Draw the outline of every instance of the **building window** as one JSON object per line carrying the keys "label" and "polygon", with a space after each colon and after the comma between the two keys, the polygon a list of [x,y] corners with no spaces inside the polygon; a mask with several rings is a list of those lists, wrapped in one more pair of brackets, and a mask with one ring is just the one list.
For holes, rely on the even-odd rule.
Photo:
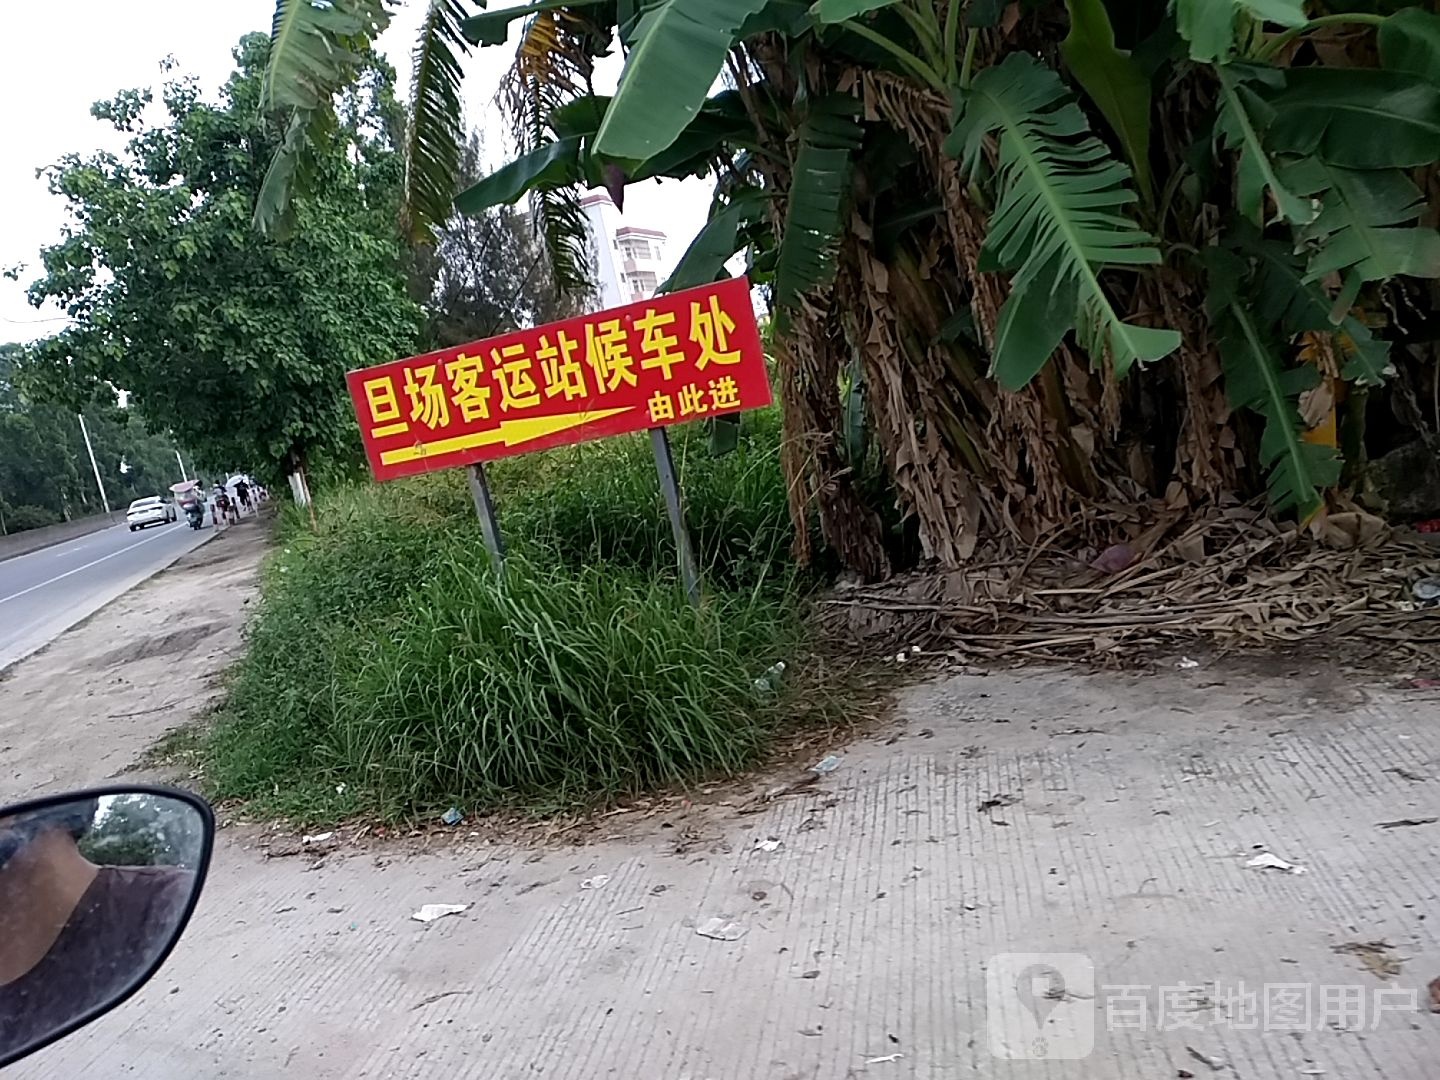
{"label": "building window", "polygon": [[646,299],[653,296],[658,287],[657,275],[652,272],[646,271],[628,275],[633,299]]}
{"label": "building window", "polygon": [[653,253],[647,241],[631,238],[625,238],[618,242],[619,249],[626,258],[634,260],[648,260],[658,257],[658,253]]}

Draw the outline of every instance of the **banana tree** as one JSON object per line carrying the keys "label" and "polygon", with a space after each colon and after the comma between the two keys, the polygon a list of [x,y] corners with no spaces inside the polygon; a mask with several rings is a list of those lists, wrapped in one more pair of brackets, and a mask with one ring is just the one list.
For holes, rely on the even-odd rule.
{"label": "banana tree", "polygon": [[[454,199],[461,211],[603,186],[704,173],[717,181],[709,219],[679,263],[671,288],[715,279],[738,252],[775,299],[786,420],[796,523],[818,511],[824,535],[848,562],[873,575],[887,571],[893,548],[846,452],[857,386],[898,500],[926,555],[961,564],[983,536],[1036,537],[1098,500],[1137,499],[1179,486],[1192,504],[1257,487],[1264,475],[1276,512],[1316,513],[1340,474],[1338,448],[1314,437],[1316,410],[1383,383],[1394,367],[1388,341],[1370,325],[1408,280],[1440,277],[1440,241],[1425,192],[1440,151],[1440,19],[1421,3],[1352,4],[1278,0],[818,0],[547,0],[462,16],[463,4],[433,2],[427,38],[499,48],[521,33],[511,88],[526,134],[517,159]],[[414,222],[445,214],[446,135],[436,113],[412,109]],[[277,29],[277,61],[318,92],[345,76],[342,64],[312,62],[313,48],[288,60]],[[618,47],[626,67],[612,98],[592,93],[588,65]],[[351,9],[309,0],[304,10]]]}

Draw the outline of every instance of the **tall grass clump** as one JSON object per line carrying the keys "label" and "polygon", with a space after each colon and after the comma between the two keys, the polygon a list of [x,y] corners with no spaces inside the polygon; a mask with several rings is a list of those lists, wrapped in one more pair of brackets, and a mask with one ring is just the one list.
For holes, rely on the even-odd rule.
{"label": "tall grass clump", "polygon": [[356,485],[331,491],[319,500],[317,531],[298,515],[284,521],[281,547],[268,563],[248,649],[204,746],[208,778],[215,795],[258,801],[264,809],[305,819],[357,811],[395,818],[458,806],[551,809],[736,771],[755,758],[794,703],[754,682],[767,667],[802,648],[803,582],[787,562],[790,536],[778,458],[778,429],[768,417],[751,427],[738,453],[712,458],[698,434],[675,439],[689,521],[706,566],[707,603],[692,608],[676,580],[674,547],[645,439],[619,439],[502,463],[491,472],[511,553],[503,574],[491,569],[461,472],[386,486]]}

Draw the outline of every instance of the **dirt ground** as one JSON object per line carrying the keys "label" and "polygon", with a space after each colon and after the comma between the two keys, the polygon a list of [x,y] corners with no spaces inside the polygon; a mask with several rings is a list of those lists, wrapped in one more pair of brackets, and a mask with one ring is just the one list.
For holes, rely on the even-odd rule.
{"label": "dirt ground", "polygon": [[[323,844],[295,845],[239,828],[222,832],[209,885],[187,937],[148,989],[106,1019],[6,1073],[17,1078],[465,1078],[602,1077],[677,1080],[968,1078],[1433,1078],[1440,1055],[1440,1015],[1431,1014],[1427,984],[1440,973],[1435,913],[1440,843],[1440,693],[1312,665],[1174,666],[1149,675],[1091,674],[1058,668],[933,675],[900,692],[893,724],[832,750],[843,759],[833,772],[779,795],[795,773],[768,777],[698,805],[611,815],[580,844],[496,842],[463,826],[421,850],[342,830]],[[214,693],[213,675],[235,649],[263,538],[241,527],[25,663],[0,688],[6,794],[114,775]],[[428,903],[466,904],[464,912],[423,925],[410,914]],[[197,696],[161,693],[179,677]]]}
{"label": "dirt ground", "polygon": [[177,561],[168,569],[123,596],[0,677],[0,801],[104,781],[132,768],[147,750],[166,733],[203,712],[217,696],[221,677],[240,651],[242,626],[257,590],[256,571],[267,549],[269,519],[248,518]]}

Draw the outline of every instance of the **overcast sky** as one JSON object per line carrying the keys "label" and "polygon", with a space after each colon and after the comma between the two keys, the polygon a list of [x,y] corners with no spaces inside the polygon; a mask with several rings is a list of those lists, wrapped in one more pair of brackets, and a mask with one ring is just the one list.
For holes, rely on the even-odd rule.
{"label": "overcast sky", "polygon": [[[0,231],[0,269],[21,265],[20,281],[0,280],[0,341],[32,339],[60,329],[65,323],[57,311],[33,309],[25,298],[25,286],[39,275],[38,249],[58,239],[66,218],[62,201],[49,195],[35,171],[55,162],[63,153],[122,149],[124,139],[89,114],[90,105],[124,88],[159,85],[161,59],[173,55],[182,71],[197,75],[205,94],[212,97],[232,69],[231,48],[245,32],[269,29],[274,0],[236,0],[198,5],[194,0],[141,0],[118,6],[111,0],[69,0],[65,3],[6,4],[6,32],[0,36],[0,203],[6,219]],[[673,263],[703,222],[711,185],[707,181],[638,184],[627,193],[626,223],[660,229],[671,237],[667,255]],[[497,48],[474,53],[467,64],[466,96],[468,117],[494,122],[493,95],[512,53]],[[402,96],[408,97],[409,56],[425,0],[406,0],[379,45],[400,72]],[[503,145],[499,128],[489,131],[486,144],[495,152]],[[615,79],[619,65],[610,65],[609,80]],[[493,9],[511,1],[496,0]]]}

